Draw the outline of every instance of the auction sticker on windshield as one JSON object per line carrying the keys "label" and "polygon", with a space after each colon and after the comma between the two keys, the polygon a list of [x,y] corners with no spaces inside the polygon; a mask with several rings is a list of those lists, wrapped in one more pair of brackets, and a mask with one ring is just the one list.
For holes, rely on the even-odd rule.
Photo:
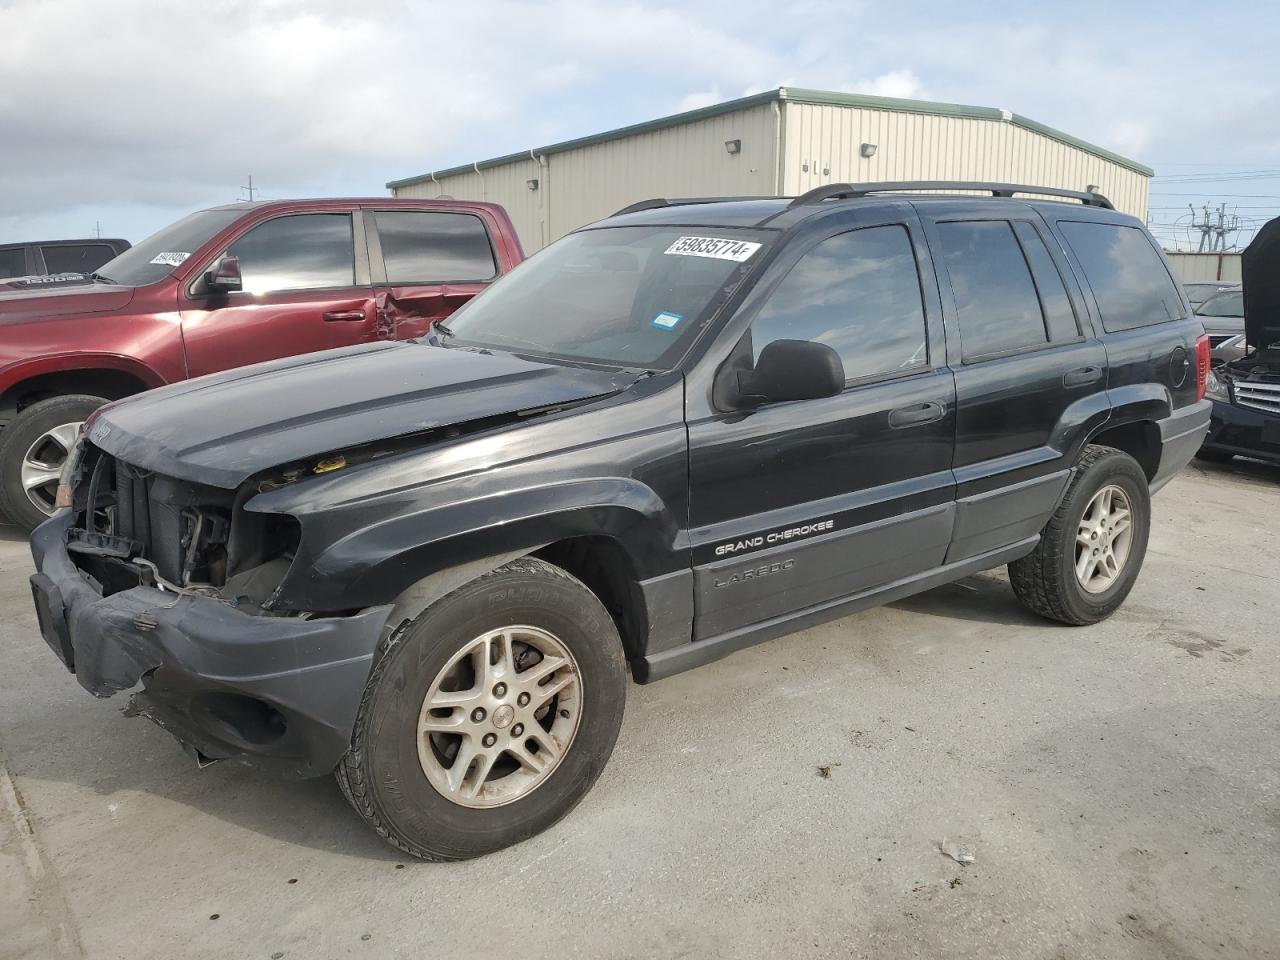
{"label": "auction sticker on windshield", "polygon": [[742,262],[751,257],[760,247],[760,243],[719,238],[688,236],[680,236],[665,251],[666,255],[696,256]]}
{"label": "auction sticker on windshield", "polygon": [[181,264],[190,257],[190,252],[160,252],[150,262],[151,264],[176,266]]}

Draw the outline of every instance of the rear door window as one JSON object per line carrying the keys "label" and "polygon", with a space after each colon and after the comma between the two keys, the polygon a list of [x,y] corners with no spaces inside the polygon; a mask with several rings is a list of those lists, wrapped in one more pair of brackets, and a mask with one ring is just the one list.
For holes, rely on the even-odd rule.
{"label": "rear door window", "polygon": [[823,240],[800,259],[770,295],[752,323],[752,347],[756,360],[767,343],[783,339],[816,341],[829,345],[840,355],[848,381],[898,374],[928,365],[925,319],[918,269],[909,234],[901,224],[859,229]]}
{"label": "rear door window", "polygon": [[1076,315],[1062,278],[1038,230],[1029,222],[1019,221],[1014,224],[1014,228],[1032,271],[1050,339],[1054,341],[1068,341],[1080,337],[1080,331]]}
{"label": "rear door window", "polygon": [[1028,263],[1010,222],[1006,221],[939,222],[938,229],[942,244],[942,257],[953,292],[961,336],[963,360],[969,362],[1046,345],[1049,339],[1044,315]]}
{"label": "rear door window", "polygon": [[46,269],[51,274],[72,272],[79,273],[92,273],[114,257],[114,250],[107,244],[59,244],[41,247]]}
{"label": "rear door window", "polygon": [[351,214],[326,214],[286,215],[257,225],[231,244],[226,253],[239,258],[244,292],[250,293],[348,287],[354,286],[354,254]]}
{"label": "rear door window", "polygon": [[24,276],[27,274],[25,248],[21,247],[7,249],[0,249],[0,278],[8,278]]}
{"label": "rear door window", "polygon": [[1096,222],[1060,221],[1059,226],[1069,246],[1079,261],[1095,298],[1104,328],[1109,332],[1132,329],[1183,317],[1184,312],[1180,295],[1161,258],[1143,230],[1138,227]]}
{"label": "rear door window", "polygon": [[493,278],[497,272],[490,238],[482,220],[471,214],[422,211],[379,211],[374,214],[383,256],[388,282],[394,284],[486,281]]}

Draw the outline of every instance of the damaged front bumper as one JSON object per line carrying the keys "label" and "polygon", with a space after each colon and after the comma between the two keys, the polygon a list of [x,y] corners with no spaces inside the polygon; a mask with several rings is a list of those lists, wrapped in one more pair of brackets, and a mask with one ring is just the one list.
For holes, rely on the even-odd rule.
{"label": "damaged front bumper", "polygon": [[348,617],[305,618],[250,615],[219,599],[140,586],[103,596],[75,565],[65,545],[73,517],[66,511],[38,527],[31,539],[36,571],[30,582],[44,639],[85,688],[100,698],[143,684],[126,712],[146,716],[171,733],[199,759],[237,758],[293,778],[330,773],[344,754],[390,606],[372,607]]}

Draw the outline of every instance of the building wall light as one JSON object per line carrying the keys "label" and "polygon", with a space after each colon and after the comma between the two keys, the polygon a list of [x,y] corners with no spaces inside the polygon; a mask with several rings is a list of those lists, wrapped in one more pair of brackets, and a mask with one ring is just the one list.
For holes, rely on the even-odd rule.
{"label": "building wall light", "polygon": [[738,155],[741,151],[741,139],[734,139],[723,142],[727,153],[731,155]]}
{"label": "building wall light", "polygon": [[878,144],[863,142],[860,147],[860,155],[864,158],[868,159],[874,157],[878,148]]}

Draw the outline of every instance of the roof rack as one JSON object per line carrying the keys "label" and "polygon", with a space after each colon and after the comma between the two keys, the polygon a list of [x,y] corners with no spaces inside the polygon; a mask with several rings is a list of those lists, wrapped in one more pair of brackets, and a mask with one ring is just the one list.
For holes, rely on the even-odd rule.
{"label": "roof rack", "polygon": [[618,216],[650,209],[686,205],[773,199],[780,199],[775,196],[718,196],[716,197],[654,198],[638,201],[616,211],[612,216]]}
{"label": "roof rack", "polygon": [[1011,198],[1016,194],[1033,194],[1078,200],[1084,205],[1114,210],[1112,203],[1100,193],[1089,191],[1076,191],[1051,187],[1000,183],[960,181],[904,181],[855,184],[830,184],[807,191],[791,201],[790,207],[814,205],[830,199],[864,198],[878,193],[934,190],[951,191],[961,190],[986,192],[995,197]]}

